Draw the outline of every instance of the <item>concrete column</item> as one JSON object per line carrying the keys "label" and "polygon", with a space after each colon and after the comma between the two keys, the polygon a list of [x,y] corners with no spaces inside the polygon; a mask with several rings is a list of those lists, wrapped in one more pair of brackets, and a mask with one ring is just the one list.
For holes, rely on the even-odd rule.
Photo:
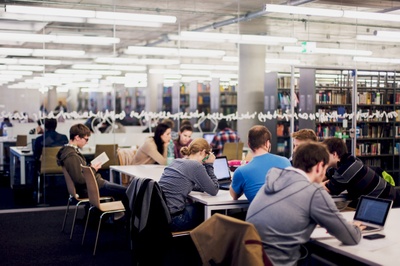
{"label": "concrete column", "polygon": [[[238,114],[244,114],[248,112],[251,114],[254,112],[263,112],[265,64],[266,49],[264,45],[245,45],[241,44],[239,48],[239,74],[237,98]],[[248,119],[238,120],[238,133],[241,139],[247,147],[247,137],[248,131],[253,125],[262,124],[257,117],[253,120]]]}
{"label": "concrete column", "polygon": [[145,111],[150,112],[157,112],[158,108],[157,103],[159,103],[158,99],[160,94],[160,91],[163,86],[163,75],[161,74],[154,74],[148,73],[148,84],[146,92],[146,106]]}
{"label": "concrete column", "polygon": [[53,111],[58,104],[58,100],[57,91],[55,87],[49,87],[48,94],[47,92],[48,98],[47,108],[48,112]]}

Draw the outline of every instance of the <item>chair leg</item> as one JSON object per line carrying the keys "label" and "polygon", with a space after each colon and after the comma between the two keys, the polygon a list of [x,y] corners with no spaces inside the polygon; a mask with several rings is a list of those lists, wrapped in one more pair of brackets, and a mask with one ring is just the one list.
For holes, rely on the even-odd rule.
{"label": "chair leg", "polygon": [[67,202],[67,206],[66,211],[64,216],[64,220],[62,226],[61,232],[64,232],[66,222],[69,211],[69,209],[71,198],[69,198]]}
{"label": "chair leg", "polygon": [[103,213],[100,217],[97,231],[95,243],[94,247],[93,256],[95,255],[97,247],[98,240],[101,224],[103,216],[107,213]]}
{"label": "chair leg", "polygon": [[76,207],[74,215],[73,222],[70,235],[70,240],[72,240],[74,230],[76,222],[77,213],[79,208],[79,206],[82,202],[81,201],[77,203],[75,209]]}
{"label": "chair leg", "polygon": [[85,225],[84,232],[82,239],[82,243],[81,244],[83,245],[86,233],[88,223],[91,211],[94,207],[92,207],[94,206],[90,207],[86,221]]}

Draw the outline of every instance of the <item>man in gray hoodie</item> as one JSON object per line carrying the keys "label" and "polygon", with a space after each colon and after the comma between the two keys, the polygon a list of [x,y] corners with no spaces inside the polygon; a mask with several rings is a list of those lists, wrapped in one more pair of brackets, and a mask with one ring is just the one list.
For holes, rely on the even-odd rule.
{"label": "man in gray hoodie", "polygon": [[272,168],[268,173],[265,182],[250,205],[247,215],[246,220],[255,225],[263,242],[264,250],[274,265],[296,265],[301,257],[300,246],[308,241],[317,224],[327,229],[329,233],[346,245],[355,245],[359,243],[363,226],[357,222],[353,224],[347,222],[339,212],[332,198],[320,184],[324,177],[329,159],[329,153],[324,145],[314,142],[310,142],[299,146],[293,156],[293,166],[284,169]]}

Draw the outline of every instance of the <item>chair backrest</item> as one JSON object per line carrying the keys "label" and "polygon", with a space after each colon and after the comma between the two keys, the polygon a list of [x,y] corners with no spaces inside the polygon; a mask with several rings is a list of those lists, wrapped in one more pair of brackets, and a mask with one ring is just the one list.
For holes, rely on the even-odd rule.
{"label": "chair backrest", "polygon": [[60,146],[58,147],[43,147],[43,149],[41,159],[41,164],[40,173],[43,174],[63,174],[62,167],[57,164],[56,156],[58,152],[62,147]]}
{"label": "chair backrest", "polygon": [[[133,159],[137,151],[131,148],[118,148],[117,152],[118,154],[119,164],[122,165],[132,165],[133,163]],[[123,185],[126,186],[128,185],[130,181],[130,177],[124,174],[121,174],[121,180]]]}
{"label": "chair backrest", "polygon": [[100,209],[100,195],[99,190],[95,176],[91,168],[88,166],[81,165],[82,172],[85,180],[88,195],[90,204],[94,205],[95,207]]}
{"label": "chair backrest", "polygon": [[227,157],[228,160],[241,160],[242,158],[243,149],[244,143],[242,142],[229,142],[224,144],[223,149],[222,155]]}
{"label": "chair backrest", "polygon": [[62,169],[64,176],[68,191],[69,194],[76,199],[79,199],[79,195],[76,193],[76,189],[72,179],[65,167],[62,167]]}
{"label": "chair backrest", "polygon": [[16,146],[27,146],[27,135],[17,135],[16,142]]}
{"label": "chair backrest", "polygon": [[107,155],[109,159],[109,161],[103,164],[101,168],[102,169],[109,169],[109,166],[112,165],[118,165],[118,157],[117,152],[118,148],[118,144],[97,144],[95,150],[95,158],[103,152],[105,152]]}
{"label": "chair backrest", "polygon": [[190,235],[199,253],[204,265],[238,265],[255,265],[264,266],[272,264],[264,251],[261,239],[255,227],[250,223],[228,216],[217,213],[205,221],[190,232]]}

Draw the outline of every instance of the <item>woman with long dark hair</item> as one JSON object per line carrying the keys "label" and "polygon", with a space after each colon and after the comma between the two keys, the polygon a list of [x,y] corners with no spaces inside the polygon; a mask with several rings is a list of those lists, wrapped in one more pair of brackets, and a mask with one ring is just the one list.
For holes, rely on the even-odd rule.
{"label": "woman with long dark hair", "polygon": [[171,138],[171,128],[165,124],[161,123],[155,128],[154,137],[148,137],[143,144],[137,151],[133,160],[133,164],[154,164],[167,165],[167,147]]}

